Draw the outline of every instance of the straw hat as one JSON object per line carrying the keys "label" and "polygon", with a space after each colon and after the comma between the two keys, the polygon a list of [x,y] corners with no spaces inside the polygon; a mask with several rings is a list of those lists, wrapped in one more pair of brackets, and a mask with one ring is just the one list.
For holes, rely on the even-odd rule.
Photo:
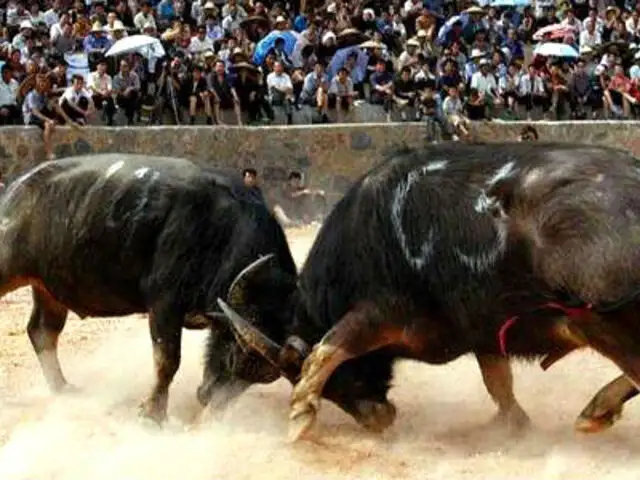
{"label": "straw hat", "polygon": [[371,48],[378,49],[382,48],[382,44],[381,43],[374,40],[369,40],[359,45],[362,48]]}
{"label": "straw hat", "polygon": [[103,27],[102,26],[99,22],[95,22],[92,27],[91,30],[92,33],[103,33],[104,31]]}
{"label": "straw hat", "polygon": [[113,31],[124,31],[125,29],[124,24],[119,20],[115,20],[112,27],[110,27],[110,30]]}
{"label": "straw hat", "polygon": [[420,42],[415,39],[411,38],[413,39],[409,39],[406,43],[407,46],[410,46],[421,47],[421,46]]}

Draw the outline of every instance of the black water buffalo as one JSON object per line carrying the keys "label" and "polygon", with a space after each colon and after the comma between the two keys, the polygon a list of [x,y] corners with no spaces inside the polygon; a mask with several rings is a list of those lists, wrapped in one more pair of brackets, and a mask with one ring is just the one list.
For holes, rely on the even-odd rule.
{"label": "black water buffalo", "polygon": [[[625,345],[627,355],[640,351],[637,330],[623,338],[606,322],[598,304],[626,297],[634,284],[640,285],[640,270],[628,268],[640,260],[640,248],[625,238],[640,227],[640,162],[627,153],[609,148],[570,144],[515,144],[441,145],[394,155],[362,177],[337,204],[320,231],[299,276],[297,291],[285,308],[291,320],[281,332],[255,328],[257,313],[248,320],[219,298],[219,304],[246,345],[258,352],[295,385],[291,402],[291,436],[296,439],[313,425],[321,396],[334,401],[364,426],[378,431],[392,424],[396,409],[387,399],[394,359],[407,358],[442,365],[470,352],[476,355],[488,390],[499,407],[498,418],[520,427],[529,421],[513,394],[509,358],[542,359],[545,367],[577,348],[590,346],[610,357],[631,377],[633,370],[616,349]],[[247,270],[247,278],[261,270],[258,264]],[[602,421],[593,414],[594,425]]]}
{"label": "black water buffalo", "polygon": [[[25,285],[32,285],[33,309],[27,330],[47,381],[53,391],[64,390],[68,384],[62,372],[57,355],[57,342],[70,309],[81,317],[93,316],[106,317],[148,312],[156,374],[156,381],[151,394],[141,406],[142,414],[161,422],[166,416],[169,386],[180,364],[182,328],[203,328],[211,325],[199,312],[209,311],[219,295],[225,296],[235,277],[249,264],[263,253],[275,253],[279,270],[295,276],[296,268],[283,231],[262,200],[255,197],[237,180],[182,159],[123,154],[109,154],[70,158],[43,163],[12,182],[0,198],[0,296]],[[261,356],[244,354],[226,323],[220,323],[221,339],[220,364],[208,363],[199,397],[204,404],[209,402],[216,386],[224,387],[231,377],[269,379],[268,365]],[[286,300],[292,292],[284,292],[281,300],[274,280],[262,289],[263,298],[252,297],[253,306],[262,318],[276,318],[280,310],[272,308]]]}

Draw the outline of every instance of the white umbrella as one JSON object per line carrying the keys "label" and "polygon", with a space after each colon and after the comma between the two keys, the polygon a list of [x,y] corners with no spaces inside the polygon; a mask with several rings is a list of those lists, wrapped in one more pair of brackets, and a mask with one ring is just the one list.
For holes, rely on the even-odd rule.
{"label": "white umbrella", "polygon": [[166,52],[158,39],[148,35],[141,34],[126,37],[116,41],[106,53],[105,56],[115,56],[135,52],[141,53],[143,56],[159,58],[164,56]]}
{"label": "white umbrella", "polygon": [[538,55],[548,57],[570,57],[575,58],[579,57],[579,53],[570,45],[562,43],[547,42],[547,43],[539,44],[534,50],[534,55]]}

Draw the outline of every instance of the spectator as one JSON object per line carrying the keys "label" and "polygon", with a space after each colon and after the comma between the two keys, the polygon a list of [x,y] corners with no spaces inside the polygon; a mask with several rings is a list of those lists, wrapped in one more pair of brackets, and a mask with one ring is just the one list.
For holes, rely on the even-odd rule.
{"label": "spectator", "polygon": [[338,70],[337,77],[336,75],[331,82],[328,93],[328,103],[330,107],[335,107],[337,111],[339,119],[343,119],[344,114],[350,111],[356,94],[354,88],[353,82],[348,73],[349,73],[347,69],[343,67]]}
{"label": "spectator", "polygon": [[97,70],[89,75],[88,88],[91,94],[94,105],[97,110],[102,110],[108,126],[112,126],[114,122],[115,106],[113,99],[113,89],[112,78],[107,72],[107,62],[103,60],[97,64]]}
{"label": "spectator", "polygon": [[17,125],[20,121],[20,114],[17,103],[17,95],[19,87],[18,83],[13,77],[13,72],[11,68],[8,64],[3,65],[1,70],[0,91],[0,125]]}
{"label": "spectator", "polygon": [[328,101],[328,94],[329,82],[323,64],[319,62],[315,66],[313,72],[308,73],[305,79],[300,97],[300,101],[304,104],[314,107],[319,118],[322,123],[327,123],[329,120],[327,115]]}
{"label": "spectator", "polygon": [[213,125],[211,99],[209,92],[207,81],[203,74],[202,69],[199,65],[195,65],[184,86],[188,99],[188,105],[191,125],[195,125],[195,118],[198,109],[204,109],[207,119],[207,125]]}
{"label": "spectator", "polygon": [[128,125],[133,125],[135,112],[137,112],[140,99],[141,87],[140,80],[137,74],[131,71],[130,66],[128,61],[122,60],[120,64],[120,69],[113,80],[113,91],[116,97],[116,104],[120,107],[124,109]]}
{"label": "spectator", "polygon": [[239,98],[233,85],[232,80],[225,70],[225,63],[218,60],[215,64],[214,71],[210,77],[210,88],[213,94],[214,110],[215,119],[218,124],[224,123],[221,116],[221,110],[226,111],[233,109],[235,113],[238,126],[242,124],[242,116]]}
{"label": "spectator", "polygon": [[54,158],[53,152],[52,137],[56,125],[55,114],[49,107],[47,95],[50,88],[49,79],[44,75],[38,75],[36,82],[35,88],[29,92],[23,104],[23,116],[25,125],[31,125],[36,126],[43,131],[43,139],[46,158],[50,160]]}
{"label": "spectator", "polygon": [[258,201],[265,202],[265,200],[262,191],[258,185],[258,176],[257,171],[253,168],[245,168],[242,173],[243,179],[244,184],[255,197]]}
{"label": "spectator", "polygon": [[287,124],[292,124],[292,107],[294,102],[293,91],[293,85],[289,76],[284,70],[284,65],[280,62],[274,62],[274,71],[268,74],[266,79],[270,102],[272,106],[278,106],[284,109],[287,119]]}
{"label": "spectator", "polygon": [[75,73],[72,77],[72,85],[66,89],[59,99],[59,103],[60,107],[70,121],[78,125],[86,125],[88,117],[95,110],[95,106],[93,102],[91,93],[85,89],[85,81],[83,76]]}

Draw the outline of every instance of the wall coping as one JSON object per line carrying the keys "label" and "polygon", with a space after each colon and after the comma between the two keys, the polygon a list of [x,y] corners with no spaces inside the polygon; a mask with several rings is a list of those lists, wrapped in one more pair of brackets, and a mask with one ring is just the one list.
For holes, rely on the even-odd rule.
{"label": "wall coping", "polygon": [[[142,126],[86,126],[79,130],[71,127],[61,126],[56,130],[73,131],[80,136],[84,130],[93,131],[103,131],[107,132],[127,130],[132,131],[138,131],[185,130],[235,130],[260,131],[331,130],[337,128],[344,130],[359,129],[370,127],[378,128],[387,127],[400,127],[424,125],[424,122],[377,122],[373,123],[344,123],[279,126],[249,126],[223,125],[214,127],[207,125],[164,125]],[[574,126],[581,126],[591,128],[604,126],[608,127],[617,126],[640,126],[640,120],[621,121],[617,120],[591,120],[585,121],[575,120],[557,121],[495,120],[491,122],[477,121],[471,124],[476,125],[484,125],[489,124],[509,126],[527,125],[551,127]],[[38,127],[30,126],[3,126],[2,131],[38,131]]]}

